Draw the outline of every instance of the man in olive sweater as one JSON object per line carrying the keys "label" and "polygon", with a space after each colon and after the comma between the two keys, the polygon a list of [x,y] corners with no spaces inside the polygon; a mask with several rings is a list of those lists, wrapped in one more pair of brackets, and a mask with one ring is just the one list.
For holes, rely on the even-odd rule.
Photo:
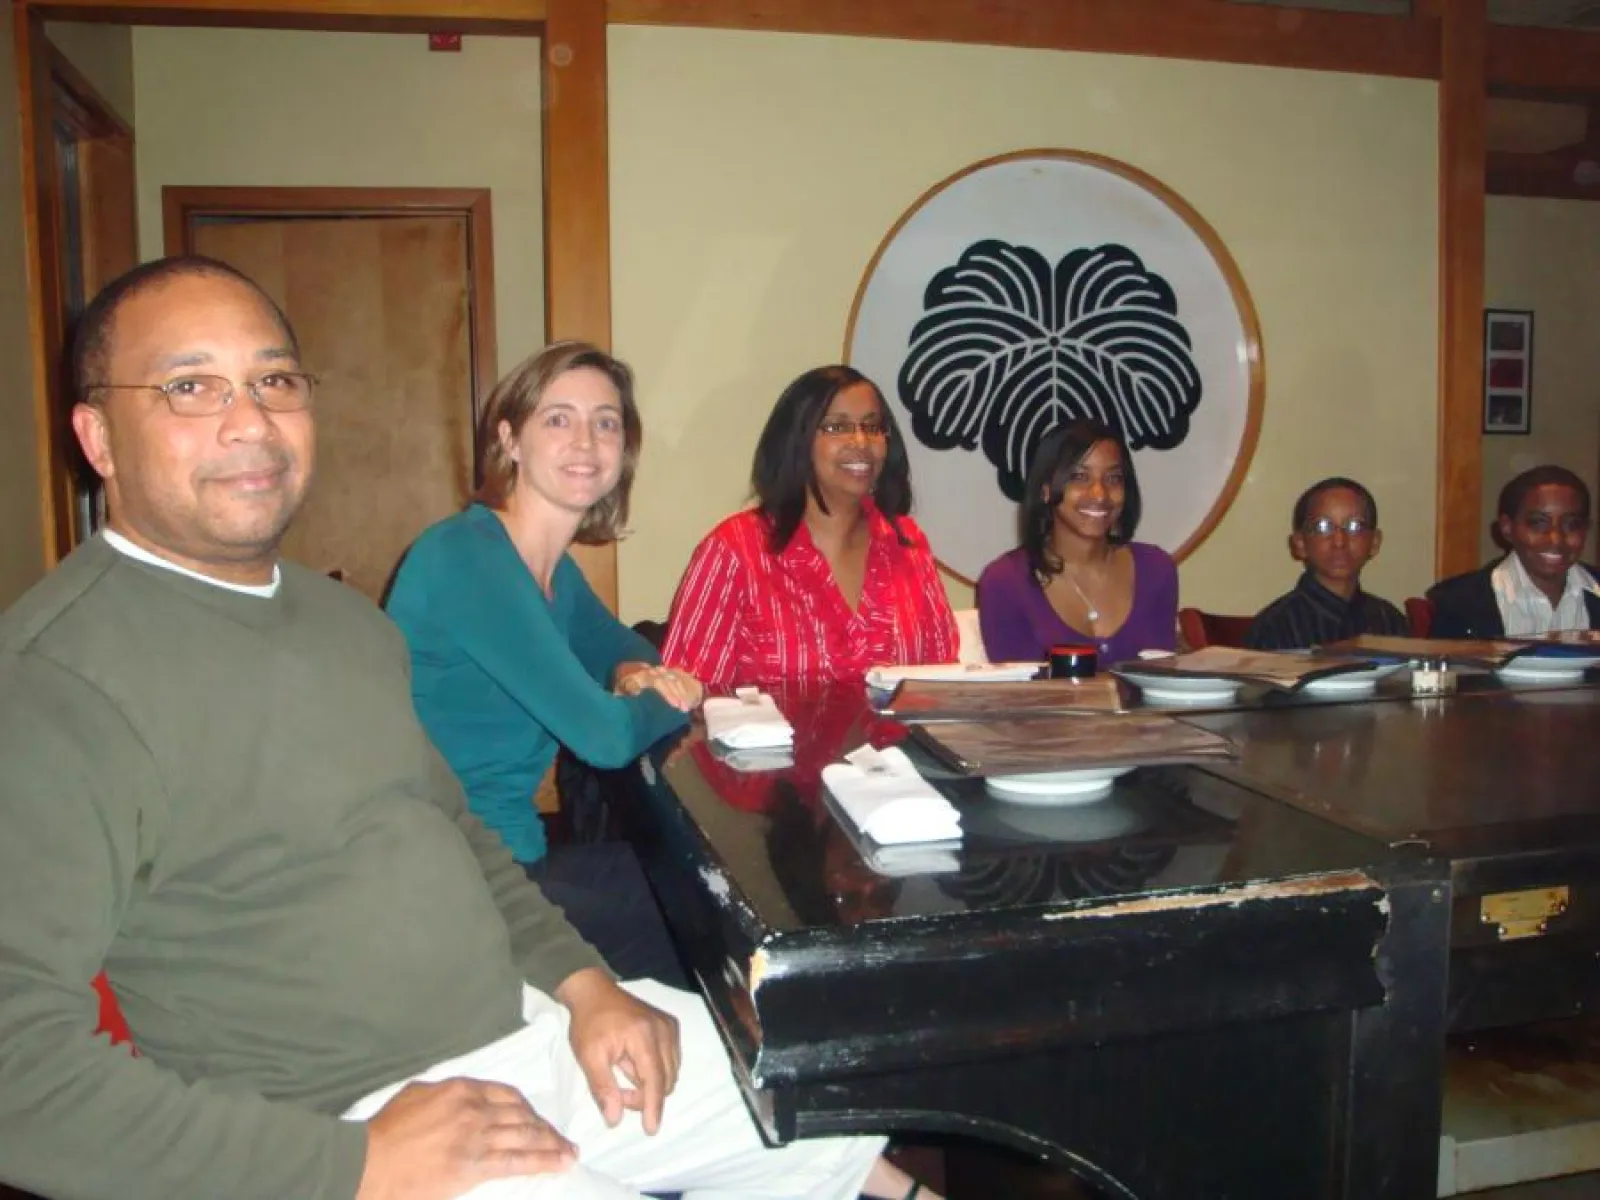
{"label": "man in olive sweater", "polygon": [[[0,620],[0,1180],[48,1196],[134,1200],[224,1197],[270,1200],[445,1200],[494,1180],[533,1175],[494,1196],[616,1197],[666,1187],[699,1196],[853,1196],[875,1163],[878,1139],[837,1139],[762,1148],[700,1002],[668,988],[621,987],[463,803],[460,788],[414,719],[403,640],[378,610],[347,587],[277,559],[278,542],[303,498],[313,467],[312,390],[287,320],[254,284],[219,263],[181,258],[145,265],[112,284],[84,314],[73,362],[79,395],[72,426],[108,494],[111,530],[80,547]],[[137,1057],[93,1034],[98,1009],[88,983],[104,967],[138,1045]]]}

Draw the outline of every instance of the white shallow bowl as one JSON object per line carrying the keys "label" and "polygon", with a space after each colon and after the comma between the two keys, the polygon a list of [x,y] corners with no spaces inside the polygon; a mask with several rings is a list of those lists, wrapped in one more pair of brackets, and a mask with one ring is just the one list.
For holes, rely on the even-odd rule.
{"label": "white shallow bowl", "polygon": [[1587,670],[1600,664],[1600,656],[1548,655],[1529,654],[1513,659],[1497,669],[1496,673],[1500,678],[1513,682],[1543,683],[1569,681],[1581,678]]}
{"label": "white shallow bowl", "polygon": [[1243,685],[1241,681],[1210,677],[1188,677],[1144,674],[1136,671],[1123,670],[1116,673],[1140,688],[1142,698],[1148,703],[1157,704],[1192,705],[1222,703],[1231,703]]}
{"label": "white shallow bowl", "polygon": [[1012,804],[1040,807],[1061,807],[1092,803],[1109,794],[1116,779],[1132,770],[1132,765],[1082,770],[997,776],[986,779],[986,789],[993,798]]}
{"label": "white shallow bowl", "polygon": [[1378,682],[1400,670],[1408,664],[1397,662],[1374,663],[1369,669],[1315,679],[1307,682],[1302,690],[1312,695],[1327,696],[1348,696],[1372,694],[1375,690]]}

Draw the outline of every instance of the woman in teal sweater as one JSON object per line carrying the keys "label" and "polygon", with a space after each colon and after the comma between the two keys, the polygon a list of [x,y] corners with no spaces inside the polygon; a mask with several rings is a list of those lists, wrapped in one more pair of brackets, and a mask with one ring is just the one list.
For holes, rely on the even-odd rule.
{"label": "woman in teal sweater", "polygon": [[624,843],[565,846],[550,855],[534,796],[561,745],[595,768],[621,768],[686,723],[702,692],[692,676],[662,667],[651,644],[619,622],[596,597],[567,550],[574,541],[593,544],[615,539],[623,524],[642,437],[629,368],[591,345],[556,343],[523,363],[496,386],[485,407],[478,438],[480,487],[475,504],[426,530],[409,549],[385,605],[412,649],[414,701],[422,723],[463,784],[472,808],[621,975],[672,973],[634,968],[670,947],[637,861]]}

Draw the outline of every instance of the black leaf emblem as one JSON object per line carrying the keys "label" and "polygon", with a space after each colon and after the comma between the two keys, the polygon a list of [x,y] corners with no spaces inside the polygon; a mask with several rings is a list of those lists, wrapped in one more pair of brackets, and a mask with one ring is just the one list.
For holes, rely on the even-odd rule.
{"label": "black leaf emblem", "polygon": [[1006,496],[1020,501],[1031,454],[1044,437],[1067,420],[1090,417],[1121,431],[1131,449],[1169,449],[1183,442],[1202,395],[1202,383],[1171,287],[1126,246],[1111,244],[1071,251],[1054,267],[1036,250],[989,239],[970,245],[955,265],[938,271],[924,294],[925,313],[912,330],[909,351],[897,379],[900,398],[911,414],[913,434],[932,450],[982,447]]}

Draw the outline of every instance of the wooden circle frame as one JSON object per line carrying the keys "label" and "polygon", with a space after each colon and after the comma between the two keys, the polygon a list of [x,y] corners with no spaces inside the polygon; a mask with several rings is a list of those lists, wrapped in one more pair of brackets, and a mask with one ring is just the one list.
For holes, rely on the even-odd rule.
{"label": "wooden circle frame", "polygon": [[[1172,555],[1180,564],[1213,533],[1236,499],[1246,477],[1258,444],[1265,402],[1265,363],[1259,319],[1241,271],[1216,230],[1178,193],[1153,176],[1123,161],[1092,152],[1051,148],[1038,148],[1006,152],[974,162],[929,187],[908,207],[880,241],[862,275],[848,314],[843,361],[850,362],[858,316],[867,288],[885,252],[906,225],[935,197],[968,176],[1004,162],[1042,158],[1069,161],[1112,173],[1154,195],[1191,229],[1220,269],[1240,318],[1249,370],[1249,383],[1245,426],[1233,467],[1203,520]],[[941,570],[964,585],[975,586],[975,582],[935,557]]]}

